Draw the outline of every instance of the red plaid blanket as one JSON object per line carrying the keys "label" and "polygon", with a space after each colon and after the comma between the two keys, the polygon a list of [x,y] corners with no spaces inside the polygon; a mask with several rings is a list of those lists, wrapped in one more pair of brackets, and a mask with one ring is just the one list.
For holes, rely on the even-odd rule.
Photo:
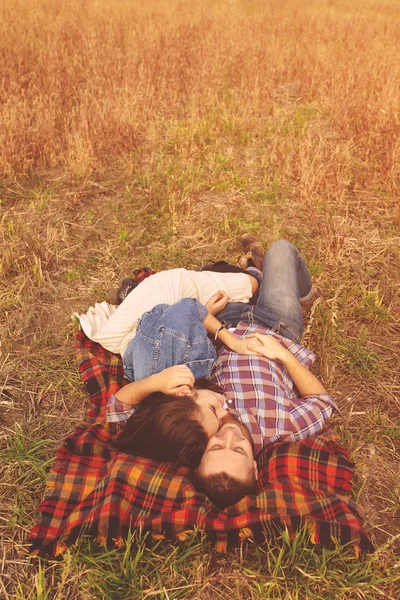
{"label": "red plaid blanket", "polygon": [[121,358],[107,351],[80,332],[77,336],[75,348],[81,376],[93,404],[81,425],[68,437],[60,449],[46,486],[44,497],[38,508],[40,519],[30,534],[31,552],[58,556],[67,546],[88,535],[110,544],[119,543],[131,528],[149,531],[157,539],[164,537],[182,539],[195,528],[205,531],[220,551],[240,544],[248,537],[259,543],[278,535],[286,527],[291,534],[305,525],[314,544],[351,543],[356,549],[373,550],[372,545],[361,525],[362,510],[350,497],[353,467],[345,450],[328,435],[293,443],[275,443],[259,457],[260,475],[260,489],[256,495],[246,497],[226,510],[217,509],[202,493],[196,492],[190,480],[188,468],[173,470],[170,465],[111,451],[106,443],[118,432],[119,425],[106,422],[106,401],[124,383]]}

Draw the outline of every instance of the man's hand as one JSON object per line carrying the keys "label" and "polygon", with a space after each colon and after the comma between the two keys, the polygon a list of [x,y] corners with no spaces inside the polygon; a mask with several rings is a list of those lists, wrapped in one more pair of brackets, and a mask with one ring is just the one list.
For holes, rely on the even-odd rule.
{"label": "man's hand", "polygon": [[[302,397],[305,397],[318,394],[328,394],[322,383],[288,350],[283,347],[272,335],[262,335],[258,333],[253,333],[247,337],[249,349],[253,349],[270,360],[278,360],[285,366],[297,389]],[[253,338],[250,342],[248,338]]]}
{"label": "man's hand", "polygon": [[[255,355],[262,356],[263,354],[257,348],[257,344],[262,344],[255,339],[249,339],[253,336],[248,336],[241,339],[237,338],[231,345],[232,350],[238,354]],[[251,342],[251,347],[249,346]]]}
{"label": "man's hand", "polygon": [[185,395],[190,394],[193,389],[195,381],[194,376],[190,369],[185,365],[177,365],[168,368],[152,376],[153,380],[154,391],[160,391],[167,395]]}
{"label": "man's hand", "polygon": [[246,337],[247,347],[250,351],[250,353],[261,355],[271,360],[278,360],[284,363],[289,351],[283,347],[273,336],[260,334],[255,332]]}
{"label": "man's hand", "polygon": [[219,291],[211,297],[205,305],[211,315],[215,315],[225,308],[227,303],[231,300],[227,293],[222,291]]}

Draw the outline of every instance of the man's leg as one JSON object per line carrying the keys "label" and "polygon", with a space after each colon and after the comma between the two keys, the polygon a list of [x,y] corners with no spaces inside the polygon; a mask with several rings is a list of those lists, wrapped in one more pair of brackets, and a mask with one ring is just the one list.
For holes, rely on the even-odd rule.
{"label": "man's leg", "polygon": [[271,245],[266,254],[263,267],[263,278],[256,306],[235,302],[228,303],[225,309],[215,316],[221,321],[225,321],[228,327],[237,325],[240,320],[249,323],[258,323],[266,327],[273,329],[296,342],[300,342],[304,328],[301,306],[300,301],[305,301],[313,295],[313,289],[311,279],[305,261],[296,247],[286,240],[278,240]]}
{"label": "man's leg", "polygon": [[253,321],[273,329],[296,342],[300,342],[304,328],[301,306],[300,301],[308,298],[313,292],[311,279],[305,261],[296,247],[286,240],[279,240],[270,246],[265,257],[263,269],[263,279],[257,303],[253,310]]}

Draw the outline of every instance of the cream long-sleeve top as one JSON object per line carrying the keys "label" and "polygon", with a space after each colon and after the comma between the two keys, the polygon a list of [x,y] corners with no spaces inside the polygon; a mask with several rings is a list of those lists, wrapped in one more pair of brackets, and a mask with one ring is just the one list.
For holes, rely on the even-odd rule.
{"label": "cream long-sleeve top", "polygon": [[252,295],[251,284],[249,276],[243,273],[219,273],[207,271],[199,272],[180,268],[157,273],[147,278],[131,291],[119,307],[115,307],[105,302],[97,303],[94,307],[90,307],[87,313],[78,315],[82,329],[89,339],[100,344],[109,351],[123,355],[130,342],[135,336],[138,321],[142,315],[159,304],[166,304],[171,305],[184,298],[194,298],[205,304],[217,291],[223,291],[227,293],[232,301],[248,302]]}

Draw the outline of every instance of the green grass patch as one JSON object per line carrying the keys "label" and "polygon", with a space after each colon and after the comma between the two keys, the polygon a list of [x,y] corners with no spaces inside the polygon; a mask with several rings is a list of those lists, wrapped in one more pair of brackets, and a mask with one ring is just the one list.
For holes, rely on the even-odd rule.
{"label": "green grass patch", "polygon": [[245,215],[241,216],[237,215],[239,216],[224,217],[223,222],[223,230],[227,237],[232,237],[239,236],[242,232],[253,233],[253,234],[258,232],[260,225],[260,221],[248,220]]}
{"label": "green grass patch", "polygon": [[355,317],[365,320],[375,320],[386,321],[390,318],[391,312],[390,307],[385,306],[383,293],[382,295],[378,288],[368,287],[364,285],[360,285],[357,290],[356,298],[357,302],[354,309],[354,313]]}
{"label": "green grass patch", "polygon": [[340,334],[338,337],[337,349],[340,353],[339,359],[350,374],[357,375],[362,377],[375,378],[381,374],[384,367],[385,356],[374,351],[368,347],[368,342],[370,335],[368,328],[364,325],[362,325],[356,338]]}
{"label": "green grass patch", "polygon": [[[31,425],[27,425],[23,428],[17,424],[14,433],[9,436],[5,448],[0,449],[0,463],[2,467],[2,482],[1,491],[2,501],[8,504],[9,509],[7,518],[9,526],[18,525],[27,525],[31,520],[31,514],[34,509],[38,499],[37,492],[41,491],[50,465],[54,459],[55,444],[53,440],[41,437],[40,427],[36,429]],[[12,498],[11,503],[6,499]]]}

